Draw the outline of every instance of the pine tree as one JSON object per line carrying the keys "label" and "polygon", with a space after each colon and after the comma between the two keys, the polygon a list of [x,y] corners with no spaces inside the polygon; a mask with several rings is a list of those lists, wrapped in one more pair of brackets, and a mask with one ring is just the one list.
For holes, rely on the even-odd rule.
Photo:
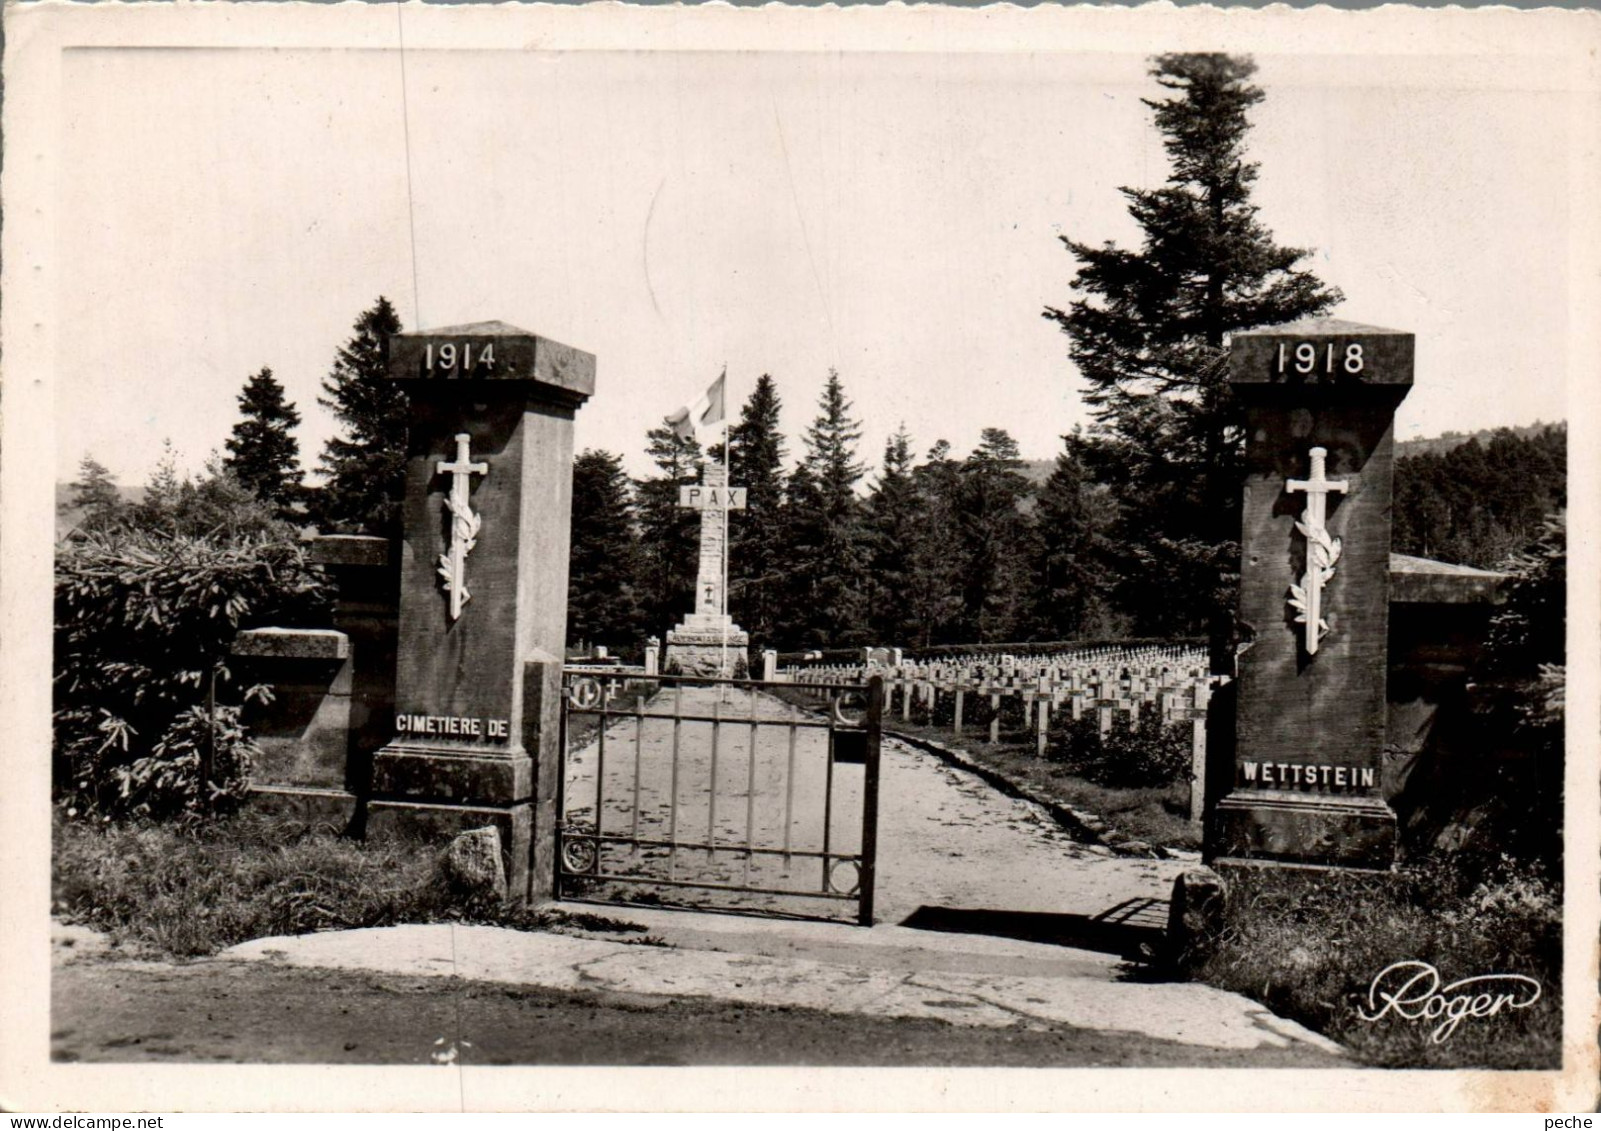
{"label": "pine tree", "polygon": [[144,487],[143,497],[133,511],[133,520],[141,529],[171,533],[176,531],[176,517],[186,480],[177,472],[177,451],[168,437],[163,440],[162,454]]}
{"label": "pine tree", "polygon": [[979,445],[961,465],[958,510],[961,552],[962,623],[966,640],[982,643],[1015,638],[1027,588],[1025,563],[1029,560],[1028,543],[1032,533],[1019,507],[1032,491],[1021,471],[1022,461],[1017,442],[1003,429],[983,428]]}
{"label": "pine tree", "polygon": [[1066,436],[1052,473],[1038,492],[1035,520],[1037,536],[1034,576],[1035,587],[1032,619],[1035,632],[1041,639],[1062,640],[1112,633],[1105,601],[1111,583],[1110,548],[1105,533],[1115,518],[1115,506],[1104,491],[1088,480],[1079,452],[1083,439],[1077,434]]}
{"label": "pine tree", "polygon": [[861,642],[867,635],[866,553],[861,503],[854,490],[865,469],[856,461],[855,446],[860,437],[859,423],[854,421],[837,372],[831,369],[819,405],[819,413],[805,435],[806,457],[789,484],[786,528],[790,569],[788,590],[791,642],[808,646],[839,647]]}
{"label": "pine tree", "polygon": [[700,513],[679,507],[679,487],[699,481],[701,449],[695,438],[684,439],[665,424],[647,432],[648,453],[661,474],[636,484],[641,547],[639,588],[650,632],[661,635],[694,609],[694,588],[698,566]]}
{"label": "pine tree", "polygon": [[80,461],[79,478],[70,485],[72,493],[66,507],[79,512],[75,529],[86,532],[106,529],[118,522],[125,506],[112,474],[91,455],[86,453]]}
{"label": "pine tree", "polygon": [[785,444],[778,427],[781,405],[772,376],[763,373],[741,411],[740,421],[730,428],[730,483],[747,488],[745,509],[730,512],[729,605],[734,620],[749,633],[754,651],[764,648],[774,638],[781,598],[784,477]]}
{"label": "pine tree", "polygon": [[283,386],[274,378],[271,368],[265,368],[248,379],[238,399],[243,418],[235,424],[226,445],[229,455],[224,464],[237,480],[259,499],[273,506],[278,513],[287,517],[301,496],[301,473],[298,465],[299,447],[292,431],[302,420],[293,403],[286,402]]}
{"label": "pine tree", "polygon": [[318,401],[336,414],[345,432],[328,440],[320,461],[328,480],[317,498],[316,511],[322,526],[346,532],[397,534],[403,497],[407,439],[407,400],[399,384],[387,377],[388,338],[402,329],[400,319],[389,301],[381,295],[374,307],[355,320],[353,337],[340,349],[322,387],[327,396]]}
{"label": "pine tree", "polygon": [[960,463],[950,458],[950,445],[942,439],[933,444],[923,464],[912,471],[922,526],[912,545],[909,589],[907,598],[916,644],[922,648],[934,644],[961,642],[959,626],[963,604],[961,585],[962,546],[959,515],[961,490]]}
{"label": "pine tree", "polygon": [[915,624],[910,599],[916,549],[924,530],[924,517],[913,472],[910,437],[903,424],[886,443],[882,470],[867,502],[865,526],[870,568],[870,606],[868,618],[875,640],[884,644],[909,644],[914,640]]}
{"label": "pine tree", "polygon": [[1158,56],[1150,73],[1172,96],[1148,101],[1172,166],[1167,183],[1159,189],[1121,189],[1145,235],[1139,251],[1061,239],[1081,265],[1072,283],[1079,296],[1064,310],[1048,306],[1042,314],[1071,338],[1070,355],[1084,380],[1099,423],[1084,452],[1094,475],[1114,486],[1124,501],[1122,537],[1130,546],[1132,584],[1124,599],[1144,616],[1146,631],[1194,631],[1220,603],[1232,607],[1236,573],[1243,416],[1226,382],[1226,339],[1234,331],[1323,315],[1343,298],[1299,265],[1310,252],[1276,245],[1249,196],[1259,166],[1244,159],[1249,110],[1265,97],[1249,80],[1256,68],[1251,59],[1215,53]]}
{"label": "pine tree", "polygon": [[607,644],[615,648],[632,648],[641,635],[642,617],[637,585],[639,576],[639,542],[634,520],[630,483],[619,456],[603,451],[588,450],[576,457],[573,468],[567,641],[569,645]]}

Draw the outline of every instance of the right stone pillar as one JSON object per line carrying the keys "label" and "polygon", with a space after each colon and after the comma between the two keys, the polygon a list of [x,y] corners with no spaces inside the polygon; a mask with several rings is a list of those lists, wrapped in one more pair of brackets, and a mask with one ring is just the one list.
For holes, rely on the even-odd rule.
{"label": "right stone pillar", "polygon": [[1243,642],[1238,662],[1233,777],[1227,793],[1218,800],[1207,836],[1207,857],[1268,860],[1327,866],[1390,868],[1396,859],[1397,821],[1382,796],[1381,755],[1385,739],[1394,413],[1412,383],[1414,335],[1329,319],[1235,334],[1231,346],[1229,382],[1245,409],[1246,433],[1239,612]]}

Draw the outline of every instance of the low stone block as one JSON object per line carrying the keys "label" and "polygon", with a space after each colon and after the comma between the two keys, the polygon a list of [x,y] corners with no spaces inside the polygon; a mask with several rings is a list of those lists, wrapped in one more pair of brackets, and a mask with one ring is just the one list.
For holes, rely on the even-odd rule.
{"label": "low stone block", "polygon": [[391,542],[388,538],[359,535],[321,535],[312,540],[307,554],[312,562],[320,565],[382,567],[391,564]]}
{"label": "low stone block", "polygon": [[466,804],[479,803],[509,804],[529,800],[533,795],[533,760],[525,755],[504,757],[472,752],[455,753],[428,749],[412,749],[391,745],[378,752],[372,763],[372,789],[375,795]]}
{"label": "low stone block", "polygon": [[339,662],[347,659],[350,653],[349,639],[345,633],[332,629],[319,629],[265,627],[241,631],[236,636],[231,649],[233,655],[245,657]]}
{"label": "low stone block", "polygon": [[1216,809],[1216,848],[1210,859],[1298,862],[1313,861],[1326,865],[1382,870],[1393,868],[1398,845],[1397,816],[1378,798],[1283,797],[1242,791],[1220,800]]}
{"label": "low stone block", "polygon": [[1177,964],[1192,964],[1204,958],[1214,944],[1223,927],[1226,902],[1226,890],[1222,877],[1208,868],[1194,868],[1181,873],[1175,880],[1170,905],[1167,938],[1167,949],[1171,960]]}
{"label": "low stone block", "polygon": [[456,836],[441,853],[439,862],[441,873],[452,890],[468,898],[504,901],[507,893],[507,882],[499,832],[493,825],[468,830]]}
{"label": "low stone block", "polygon": [[351,829],[358,812],[358,798],[353,794],[342,790],[324,789],[302,789],[267,786],[251,786],[244,803],[250,810],[302,823],[309,828],[341,834]]}
{"label": "low stone block", "polygon": [[520,904],[528,899],[532,832],[532,806],[527,803],[507,806],[477,806],[383,800],[370,802],[367,812],[366,834],[369,841],[383,843],[398,840],[413,843],[443,843],[468,830],[492,827],[497,831],[506,881],[507,899]]}

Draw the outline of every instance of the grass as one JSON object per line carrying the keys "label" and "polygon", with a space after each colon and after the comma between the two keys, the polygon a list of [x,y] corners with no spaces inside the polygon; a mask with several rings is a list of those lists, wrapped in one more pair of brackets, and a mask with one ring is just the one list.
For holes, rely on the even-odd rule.
{"label": "grass", "polygon": [[301,822],[246,811],[205,825],[99,822],[69,818],[58,808],[53,825],[53,913],[106,932],[116,943],[137,951],[172,957],[199,957],[254,938],[406,923],[456,921],[494,924],[523,930],[638,931],[637,927],[595,915],[503,906],[460,896],[443,880],[436,863],[440,845],[401,841],[368,844],[308,828]]}
{"label": "grass", "polygon": [[[1364,1063],[1386,1067],[1541,1069],[1561,1067],[1561,892],[1539,868],[1504,858],[1486,867],[1459,860],[1433,861],[1388,874],[1263,867],[1222,869],[1228,889],[1223,932],[1207,952],[1189,956],[1185,966],[1193,978],[1246,995],[1344,1044]],[[1464,1019],[1441,1041],[1432,1038],[1441,1020],[1409,1020],[1390,1011],[1375,1021],[1363,1021],[1361,1013],[1376,1014],[1367,997],[1375,977],[1388,966],[1405,959],[1428,963],[1439,971],[1442,987],[1465,977],[1511,972],[1538,979],[1543,996],[1529,1008]]]}

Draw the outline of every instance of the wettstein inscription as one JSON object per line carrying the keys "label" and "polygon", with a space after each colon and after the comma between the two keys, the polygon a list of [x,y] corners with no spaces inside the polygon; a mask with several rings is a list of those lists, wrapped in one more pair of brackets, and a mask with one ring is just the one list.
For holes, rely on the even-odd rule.
{"label": "wettstein inscription", "polygon": [[1298,763],[1246,761],[1240,764],[1241,779],[1247,784],[1283,787],[1318,787],[1331,789],[1374,788],[1377,784],[1375,768],[1352,765],[1313,765]]}

